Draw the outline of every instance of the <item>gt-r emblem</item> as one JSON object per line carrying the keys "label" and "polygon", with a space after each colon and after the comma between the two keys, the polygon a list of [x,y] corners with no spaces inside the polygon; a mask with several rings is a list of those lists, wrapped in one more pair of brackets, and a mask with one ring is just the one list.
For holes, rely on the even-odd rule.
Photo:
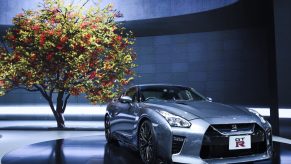
{"label": "gt-r emblem", "polygon": [[237,131],[238,129],[237,130],[237,125],[233,124],[235,125],[232,125],[232,130],[230,131]]}
{"label": "gt-r emblem", "polygon": [[236,147],[245,147],[245,143],[244,138],[237,138],[235,139],[236,143]]}

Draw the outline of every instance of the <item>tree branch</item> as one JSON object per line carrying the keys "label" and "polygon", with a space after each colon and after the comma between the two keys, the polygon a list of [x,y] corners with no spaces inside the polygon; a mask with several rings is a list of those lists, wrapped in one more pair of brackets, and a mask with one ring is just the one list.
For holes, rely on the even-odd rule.
{"label": "tree branch", "polygon": [[33,86],[38,89],[46,100],[49,101],[51,100],[51,97],[49,97],[42,87],[39,86],[35,84]]}
{"label": "tree branch", "polygon": [[39,90],[43,96],[48,102],[51,109],[55,117],[57,116],[57,114],[55,110],[55,108],[53,104],[52,98],[51,94],[49,97],[42,87],[39,86],[35,84],[33,86]]}
{"label": "tree branch", "polygon": [[53,97],[52,96],[54,89],[52,88],[49,93],[49,97]]}
{"label": "tree branch", "polygon": [[66,108],[67,102],[70,96],[69,92],[65,99],[64,104],[62,109],[62,113],[64,113]]}
{"label": "tree branch", "polygon": [[88,0],[86,0],[80,8],[80,10],[90,1]]}
{"label": "tree branch", "polygon": [[[80,11],[89,1],[90,0],[86,0],[84,4],[83,2],[83,4],[79,9],[79,13]],[[74,23],[76,24],[79,20],[79,19],[78,17]]]}

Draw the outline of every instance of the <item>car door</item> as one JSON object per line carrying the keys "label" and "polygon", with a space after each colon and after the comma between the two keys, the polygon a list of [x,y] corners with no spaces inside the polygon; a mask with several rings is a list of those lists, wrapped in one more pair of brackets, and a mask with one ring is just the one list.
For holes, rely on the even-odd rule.
{"label": "car door", "polygon": [[131,140],[132,136],[132,133],[134,126],[137,105],[137,101],[138,91],[136,87],[134,87],[129,89],[125,92],[124,96],[128,96],[132,98],[133,102],[131,103],[127,103],[119,101],[117,102],[115,111],[114,112],[115,121],[114,125],[117,130],[118,128],[118,133],[128,140]]}

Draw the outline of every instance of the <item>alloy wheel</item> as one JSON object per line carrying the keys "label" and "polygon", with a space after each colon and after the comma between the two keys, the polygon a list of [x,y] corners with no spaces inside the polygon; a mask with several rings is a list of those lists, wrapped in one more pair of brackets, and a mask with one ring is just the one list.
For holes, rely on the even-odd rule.
{"label": "alloy wheel", "polygon": [[141,126],[139,132],[139,149],[141,158],[143,162],[147,164],[151,164],[155,162],[155,151],[154,136],[152,126],[150,122],[148,121],[144,121]]}
{"label": "alloy wheel", "polygon": [[111,142],[111,138],[110,123],[109,117],[110,116],[106,115],[105,120],[105,136],[107,141],[110,142]]}

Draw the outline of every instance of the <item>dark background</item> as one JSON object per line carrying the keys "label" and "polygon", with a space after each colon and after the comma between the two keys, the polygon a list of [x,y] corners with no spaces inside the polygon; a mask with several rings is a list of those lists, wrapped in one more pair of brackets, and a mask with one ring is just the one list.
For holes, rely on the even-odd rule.
{"label": "dark background", "polygon": [[[138,74],[134,82],[135,84],[150,83],[168,83],[186,85],[194,88],[206,96],[211,97],[216,101],[227,103],[254,106],[268,106],[270,101],[270,80],[277,80],[270,73],[273,68],[277,69],[278,94],[280,107],[290,107],[291,103],[291,74],[289,71],[291,67],[290,63],[291,59],[291,18],[291,1],[285,0],[275,0],[271,7],[274,11],[275,19],[270,16],[271,11],[268,1],[262,0],[254,0],[224,1],[218,0],[219,8],[215,8],[215,1],[198,1],[193,0],[192,5],[197,3],[201,6],[195,10],[187,8],[188,6],[182,3],[173,4],[171,0],[158,3],[155,1],[148,1],[156,6],[155,15],[148,16],[144,14],[138,19],[133,19],[133,11],[128,14],[132,16],[127,21],[123,20],[126,27],[134,32],[137,37],[135,48],[138,55],[137,64],[139,65],[136,70]],[[15,90],[3,97],[0,97],[0,104],[33,104],[46,103],[43,99],[40,94],[32,93],[21,90]],[[275,27],[276,65],[272,64],[270,57],[271,53],[270,47],[274,46],[272,38],[274,33],[270,28],[273,24]],[[83,97],[72,97],[70,101],[78,104],[89,103]],[[3,15],[0,19],[2,33],[10,24],[4,21]],[[168,13],[167,8],[162,6],[170,2],[173,13]],[[1,9],[0,14],[4,12],[11,12]],[[188,13],[178,11],[183,11],[183,7]],[[222,3],[226,6],[221,7]]]}

